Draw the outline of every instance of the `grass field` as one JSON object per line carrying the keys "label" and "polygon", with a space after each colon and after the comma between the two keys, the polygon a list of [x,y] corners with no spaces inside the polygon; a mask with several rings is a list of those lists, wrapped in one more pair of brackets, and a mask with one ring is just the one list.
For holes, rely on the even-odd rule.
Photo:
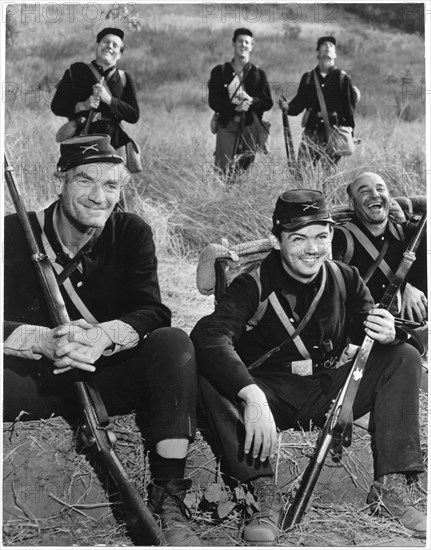
{"label": "grass field", "polygon": [[[358,16],[344,11],[342,4],[187,4],[132,4],[132,16],[138,16],[142,29],[133,30],[124,19],[104,19],[111,4],[76,4],[13,4],[10,10],[14,34],[6,52],[5,119],[6,149],[17,173],[29,210],[47,205],[53,198],[53,174],[58,157],[58,145],[54,141],[55,132],[65,120],[56,118],[49,110],[55,84],[72,61],[93,59],[95,34],[106,25],[126,28],[126,49],[119,65],[135,77],[141,111],[141,121],[126,128],[142,147],[144,168],[126,191],[130,209],[142,215],[154,227],[163,299],[173,311],[173,324],[189,332],[199,318],[213,309],[212,298],[200,296],[195,286],[195,270],[198,253],[203,246],[227,237],[232,244],[267,236],[274,202],[281,191],[299,185],[326,190],[331,205],[345,203],[345,186],[358,172],[371,170],[382,174],[395,195],[425,195],[425,74],[423,37],[364,23]],[[206,84],[212,66],[231,58],[231,36],[237,26],[250,26],[257,37],[252,59],[266,71],[276,101],[281,90],[292,98],[302,73],[314,66],[316,37],[334,33],[338,42],[338,65],[348,71],[363,95],[356,114],[356,136],[362,140],[354,156],[341,160],[338,171],[324,178],[320,172],[300,182],[287,170],[280,112],[276,107],[264,116],[271,122],[272,153],[258,156],[252,169],[239,185],[229,185],[212,171],[215,138],[208,129],[212,113],[207,105]],[[44,422],[4,425],[4,484],[5,519],[3,539],[5,545],[131,545],[122,525],[116,521],[99,479],[82,456],[75,452],[72,430],[59,418]],[[315,546],[421,546],[420,542],[395,523],[370,517],[364,502],[365,489],[370,480],[371,463],[368,444],[358,432],[355,444],[336,473],[329,468],[317,492],[315,504],[299,532],[281,537],[280,545]],[[223,521],[204,497],[208,486],[221,480],[214,457],[200,435],[189,455],[188,473],[194,479],[192,508],[195,527],[206,545],[240,545],[245,502],[239,501]],[[143,493],[148,474],[143,448],[131,416],[114,420],[120,436],[120,453]],[[306,435],[292,449],[290,435],[285,433],[279,445],[283,484],[298,476],[312,445]],[[423,450],[427,454],[427,396],[421,396],[421,423]],[[295,147],[299,145],[301,130],[299,117],[290,119]],[[5,192],[5,213],[13,210]]]}

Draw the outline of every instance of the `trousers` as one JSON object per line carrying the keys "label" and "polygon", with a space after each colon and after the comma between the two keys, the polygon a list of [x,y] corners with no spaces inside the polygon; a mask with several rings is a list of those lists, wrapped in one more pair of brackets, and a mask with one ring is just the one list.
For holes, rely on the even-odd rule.
{"label": "trousers", "polygon": [[[421,373],[421,363],[418,351],[406,343],[381,348],[371,353],[353,405],[353,415],[355,420],[370,411],[370,430],[373,440],[374,475],[376,479],[386,474],[406,472],[420,472],[424,471],[419,433],[419,385]],[[262,463],[243,453],[245,431],[243,417],[243,407],[240,402],[234,403],[222,395],[204,377],[199,376],[200,401],[210,429],[221,452],[224,471],[242,483],[263,475],[274,475],[268,460]],[[331,386],[323,386],[318,378],[304,405],[299,410],[277,396],[277,387],[254,376],[254,381],[265,393],[268,407],[272,413],[277,427],[282,430],[293,428],[309,429],[310,423],[321,428],[325,421],[325,415],[347,377],[352,363],[348,362],[336,370],[331,371]],[[266,409],[255,414],[269,414]]]}
{"label": "trousers", "polygon": [[[79,373],[81,379],[92,378],[101,396],[109,415],[124,414],[136,412],[138,425],[143,426],[150,442],[154,444],[165,439],[179,438],[193,440],[196,428],[197,372],[193,344],[185,332],[177,328],[161,328],[152,332],[135,348],[97,361],[95,373]],[[73,387],[74,371],[56,375],[52,374],[52,364],[48,361],[34,361],[4,355],[4,422],[14,421],[22,411],[21,420],[34,420],[61,415],[72,422],[80,412]]]}
{"label": "trousers", "polygon": [[[219,123],[216,137],[215,166],[220,168],[225,174],[232,160],[235,141],[239,123],[231,119],[224,129]],[[237,164],[240,169],[246,170],[254,161],[258,142],[258,126],[254,123],[248,126],[244,126],[242,130],[242,134],[239,141],[238,149],[236,153],[239,157]]]}
{"label": "trousers", "polygon": [[342,157],[338,155],[330,155],[324,151],[327,144],[326,134],[324,128],[320,128],[315,130],[308,129],[304,129],[298,152],[298,164],[305,166],[315,166],[321,158],[321,160],[326,169],[329,169],[331,163],[336,165]]}

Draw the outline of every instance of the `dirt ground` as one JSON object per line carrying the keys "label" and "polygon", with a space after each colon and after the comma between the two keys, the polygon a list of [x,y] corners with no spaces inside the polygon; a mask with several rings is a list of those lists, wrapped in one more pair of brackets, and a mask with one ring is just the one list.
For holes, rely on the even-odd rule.
{"label": "dirt ground", "polygon": [[[106,476],[92,467],[85,456],[77,452],[73,431],[62,418],[54,418],[46,421],[6,423],[3,432],[3,546],[128,546],[132,544],[121,518],[121,510],[115,490],[106,490]],[[372,464],[368,432],[360,428],[355,428],[352,447],[345,451],[341,462],[337,464],[328,457],[308,511],[300,526],[289,532],[281,534],[276,546],[318,547],[327,546],[359,546],[424,547],[424,541],[415,538],[397,522],[371,516],[365,500],[372,477]],[[193,487],[187,503],[192,513],[192,524],[205,546],[243,546],[241,535],[246,511],[253,505],[245,488],[236,486],[223,475],[202,431],[198,435],[190,450],[187,465],[187,474],[193,481]],[[194,286],[194,265],[171,258],[162,261],[160,271],[161,287],[167,289],[162,298],[173,309],[175,324],[189,331],[197,319],[212,309],[212,299],[200,296]],[[275,465],[278,485],[285,495],[290,495],[314,448],[317,434],[288,431],[281,433]],[[126,469],[143,496],[149,479],[149,472],[145,447],[132,415],[113,418],[111,424],[118,438],[117,451]],[[421,394],[421,430],[424,454],[427,459],[427,394]],[[426,509],[426,477],[422,476],[421,482],[425,488],[417,503],[422,509]],[[175,286],[166,282],[176,280]]]}

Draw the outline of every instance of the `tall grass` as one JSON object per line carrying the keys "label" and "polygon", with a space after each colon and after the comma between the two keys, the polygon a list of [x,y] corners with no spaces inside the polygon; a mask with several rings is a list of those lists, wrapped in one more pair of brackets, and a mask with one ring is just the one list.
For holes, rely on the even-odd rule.
{"label": "tall grass", "polygon": [[[264,115],[272,124],[272,148],[269,156],[258,155],[254,166],[240,182],[232,185],[212,171],[215,138],[209,131],[210,110],[207,105],[206,85],[211,67],[231,57],[231,35],[238,22],[209,17],[204,22],[201,5],[141,5],[139,9],[143,29],[139,32],[126,31],[126,49],[120,65],[135,76],[142,115],[138,124],[125,126],[140,144],[143,152],[144,172],[136,176],[127,193],[130,207],[148,219],[155,229],[159,250],[186,256],[195,255],[201,246],[226,236],[233,243],[265,236],[270,229],[271,213],[277,195],[287,188],[297,186],[324,189],[332,205],[345,202],[345,184],[361,171],[372,170],[383,175],[394,195],[425,194],[424,102],[418,90],[424,78],[423,39],[389,29],[381,30],[364,25],[356,15],[346,14],[340,7],[337,20],[329,23],[318,21],[310,6],[302,5],[302,18],[294,23],[279,18],[270,23],[265,18],[269,12],[269,5],[263,5],[262,21],[249,25],[255,31],[256,43],[252,59],[267,71],[276,101],[281,90],[288,88],[291,98],[302,73],[315,65],[315,40],[318,35],[335,32],[339,45],[339,65],[347,70],[361,89],[362,99],[357,110],[355,135],[362,140],[354,156],[342,159],[336,172],[325,174],[321,171],[297,177],[287,170],[280,113],[277,107]],[[95,25],[76,17],[74,22],[63,19],[57,23],[16,20],[18,34],[12,47],[7,50],[6,81],[20,84],[19,91],[6,95],[6,136],[10,155],[23,182],[29,209],[43,206],[54,198],[52,182],[59,146],[53,142],[56,130],[64,121],[50,113],[50,100],[54,92],[53,85],[72,61],[92,59],[95,33],[105,25],[119,23],[101,20]],[[299,145],[301,134],[300,117],[290,118],[295,148]],[[403,87],[402,82],[410,82],[409,95]],[[25,95],[30,86],[36,92]],[[6,212],[12,209],[6,198]]]}

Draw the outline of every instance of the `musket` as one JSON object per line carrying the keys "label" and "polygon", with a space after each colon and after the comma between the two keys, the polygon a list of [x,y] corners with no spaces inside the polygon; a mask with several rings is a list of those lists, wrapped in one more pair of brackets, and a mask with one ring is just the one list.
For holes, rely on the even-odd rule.
{"label": "musket", "polygon": [[[291,168],[295,167],[295,157],[293,143],[292,135],[290,125],[286,108],[282,108],[282,117],[284,138],[288,167]],[[286,100],[282,95],[282,100]]]}
{"label": "musket", "polygon": [[[109,419],[99,393],[91,381],[84,381],[79,378],[79,373],[75,371],[73,384],[82,412],[83,421],[81,427],[84,443],[93,451],[116,484],[123,507],[125,520],[133,539],[137,545],[162,545],[166,544],[164,537],[153,516],[141,497],[122,464],[114,449],[115,441],[115,434],[107,428]],[[19,219],[26,238],[46,303],[54,326],[69,323],[70,319],[52,266],[48,257],[40,248],[32,228],[29,217],[24,205],[22,197],[13,177],[13,169],[5,156],[5,179]]]}
{"label": "musket", "polygon": [[[80,136],[87,136],[94,116],[94,110],[92,107],[89,111],[86,122],[80,134]],[[99,82],[99,83],[103,85],[104,79],[103,75]]]}
{"label": "musket", "polygon": [[238,122],[237,130],[236,131],[234,144],[232,152],[231,161],[229,166],[229,170],[227,179],[230,180],[235,175],[236,163],[236,158],[239,146],[240,140],[242,136],[244,123],[245,112],[241,111],[240,115],[236,115],[234,119]]}
{"label": "musket", "polygon": [[[342,447],[347,447],[351,444],[352,428],[352,415],[353,403],[357,393],[369,355],[374,344],[374,340],[366,336],[354,360],[348,376],[336,399],[331,406],[317,443],[314,453],[303,475],[300,485],[292,503],[284,519],[282,529],[289,529],[301,522],[312,493],[324,464],[328,452],[332,449],[335,461],[339,461],[341,457]],[[399,266],[379,303],[379,308],[388,310],[394,301],[397,293],[415,259],[415,252],[425,232],[426,222],[426,212],[421,218],[414,235],[406,249]]]}

